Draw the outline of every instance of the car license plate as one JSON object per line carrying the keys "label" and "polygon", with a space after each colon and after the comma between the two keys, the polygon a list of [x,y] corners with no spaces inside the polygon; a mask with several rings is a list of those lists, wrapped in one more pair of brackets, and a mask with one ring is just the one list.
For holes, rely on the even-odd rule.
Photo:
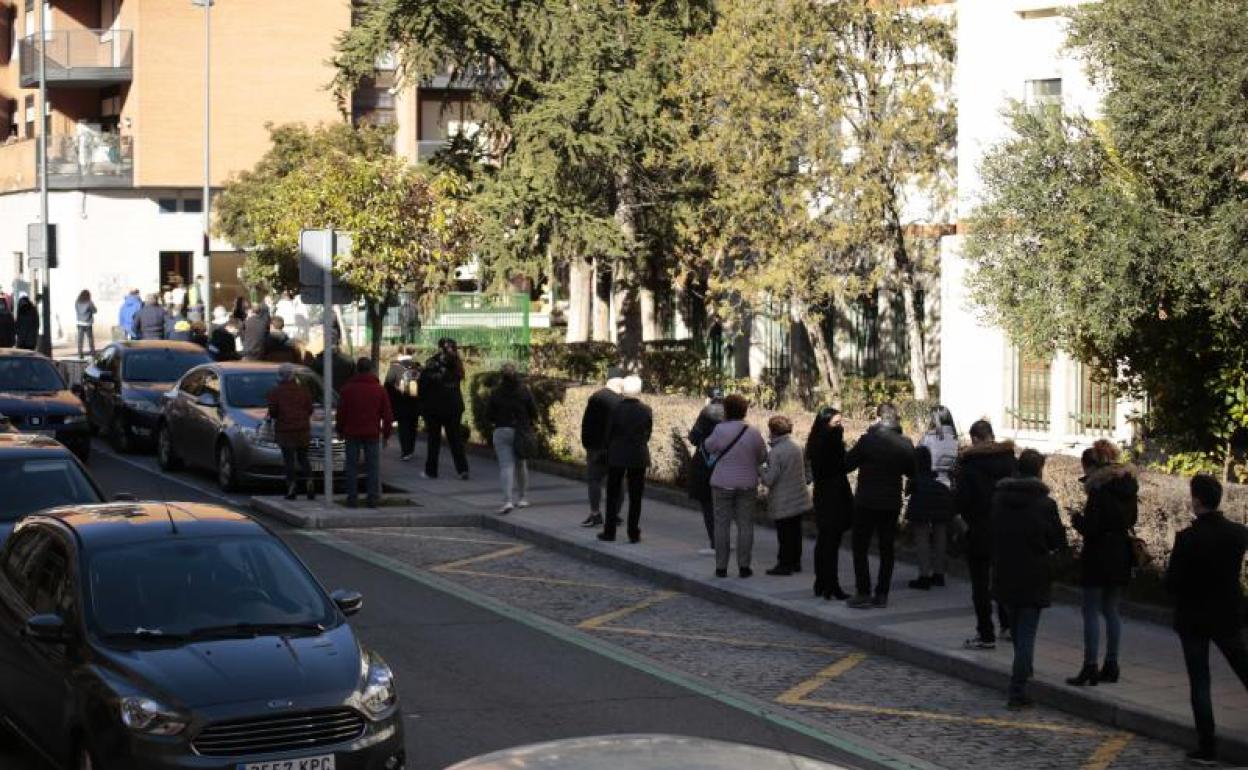
{"label": "car license plate", "polygon": [[[325,469],[325,464],[323,460],[310,460],[310,466],[313,473],[323,473]],[[344,462],[339,461],[334,463],[334,471],[337,473],[342,473],[344,469]]]}
{"label": "car license plate", "polygon": [[236,770],[335,770],[335,758],[333,754],[315,757],[247,763],[239,764]]}

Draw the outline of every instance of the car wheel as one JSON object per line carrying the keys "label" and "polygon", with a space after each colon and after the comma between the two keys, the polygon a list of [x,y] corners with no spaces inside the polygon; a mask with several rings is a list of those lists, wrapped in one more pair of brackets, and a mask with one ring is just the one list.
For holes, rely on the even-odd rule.
{"label": "car wheel", "polygon": [[221,489],[226,492],[235,492],[240,488],[239,475],[235,460],[234,453],[229,443],[223,442],[219,447],[217,453],[217,469],[218,483]]}
{"label": "car wheel", "polygon": [[134,443],[132,438],[129,433],[124,417],[118,414],[113,420],[109,433],[110,443],[117,452],[124,454],[131,453],[134,449]]}
{"label": "car wheel", "polygon": [[158,429],[156,454],[158,463],[162,470],[169,471],[179,470],[183,463],[174,450],[172,436],[167,422],[161,422]]}

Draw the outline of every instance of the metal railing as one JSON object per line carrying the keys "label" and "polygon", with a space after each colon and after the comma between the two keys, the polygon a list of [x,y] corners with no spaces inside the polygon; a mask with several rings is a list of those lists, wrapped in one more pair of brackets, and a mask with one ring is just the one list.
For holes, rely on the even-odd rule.
{"label": "metal railing", "polygon": [[48,149],[48,166],[49,184],[55,187],[85,187],[115,184],[128,184],[132,182],[134,162],[133,137],[109,132],[99,133],[83,133],[76,136],[49,136]]}
{"label": "metal railing", "polygon": [[20,42],[20,74],[23,87],[29,87],[38,82],[40,49],[46,46],[48,82],[116,83],[131,80],[133,61],[133,32],[129,30],[72,29],[46,32],[41,39],[39,34],[28,36]]}

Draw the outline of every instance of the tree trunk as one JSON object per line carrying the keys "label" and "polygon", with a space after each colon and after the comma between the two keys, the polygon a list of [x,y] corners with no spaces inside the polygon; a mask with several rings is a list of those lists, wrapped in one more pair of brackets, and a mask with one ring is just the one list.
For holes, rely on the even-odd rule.
{"label": "tree trunk", "polygon": [[603,260],[596,256],[592,262],[592,276],[591,280],[593,285],[592,308],[592,337],[594,341],[610,342],[612,338],[610,317],[611,311],[610,305],[612,280]]}
{"label": "tree trunk", "polygon": [[812,346],[818,372],[820,386],[828,390],[833,398],[839,400],[841,396],[843,385],[838,358],[834,354],[820,318],[811,318],[805,305],[796,305]]}
{"label": "tree trunk", "polygon": [[590,339],[592,323],[594,286],[594,275],[592,263],[580,257],[574,257],[569,264],[569,303],[567,323],[567,331],[565,341],[569,343],[586,342]]}
{"label": "tree trunk", "polygon": [[634,373],[639,372],[642,348],[642,329],[638,286],[645,279],[637,269],[637,195],[631,171],[627,168],[617,171],[615,183],[617,201],[614,218],[624,238],[626,250],[625,259],[615,261],[613,268],[612,297],[616,312],[613,328],[613,340],[617,345],[622,365]]}
{"label": "tree trunk", "polygon": [[390,304],[385,301],[376,301],[371,299],[366,301],[366,316],[371,339],[370,350],[370,356],[374,364],[379,377],[385,375],[380,369],[380,363],[383,329],[385,316]]}
{"label": "tree trunk", "polygon": [[653,258],[648,257],[645,261],[639,289],[639,299],[641,319],[641,336],[643,341],[651,341],[663,339],[663,335],[659,315],[659,304],[658,300],[659,284],[659,272]]}
{"label": "tree trunk", "polygon": [[901,277],[907,339],[908,343],[910,376],[916,400],[923,401],[929,399],[929,390],[927,376],[925,335],[923,325],[918,318],[915,297],[915,277],[912,269],[902,271]]}

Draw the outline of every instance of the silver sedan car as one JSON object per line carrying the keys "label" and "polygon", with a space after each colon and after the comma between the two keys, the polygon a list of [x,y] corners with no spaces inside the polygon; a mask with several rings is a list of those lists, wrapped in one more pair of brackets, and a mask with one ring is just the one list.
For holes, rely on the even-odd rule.
{"label": "silver sedan car", "polygon": [[[219,362],[199,366],[187,372],[172,390],[165,394],[157,435],[157,458],[162,469],[173,470],[185,465],[214,471],[222,490],[235,491],[248,482],[278,481],[284,478],[284,464],[268,420],[267,395],[278,383],[278,364],[262,362]],[[324,399],[321,379],[307,367],[296,367],[295,380],[311,391],[316,407],[312,420],[312,438],[310,458],[314,475],[323,471],[327,453],[323,442]],[[336,472],[341,472],[345,459],[345,443],[335,436],[330,454]]]}

